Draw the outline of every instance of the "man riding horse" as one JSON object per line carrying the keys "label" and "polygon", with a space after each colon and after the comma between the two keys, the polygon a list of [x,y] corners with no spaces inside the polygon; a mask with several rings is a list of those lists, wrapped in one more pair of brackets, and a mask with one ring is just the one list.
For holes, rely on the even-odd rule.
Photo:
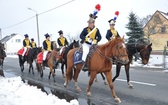
{"label": "man riding horse", "polygon": [[60,54],[61,56],[63,49],[66,48],[64,47],[69,45],[67,44],[69,44],[67,40],[63,35],[63,31],[62,30],[58,31],[58,32],[60,36],[57,40],[58,44],[61,49],[60,50]]}
{"label": "man riding horse", "polygon": [[86,70],[85,66],[86,68],[86,59],[89,52],[90,47],[93,45],[98,43],[101,39],[102,38],[98,28],[95,26],[95,21],[97,17],[96,15],[92,14],[90,14],[89,17],[90,17],[88,21],[87,20],[88,24],[88,27],[84,28],[81,34],[80,33],[80,38],[83,40],[80,42],[84,44],[82,44],[83,50],[83,54],[82,59],[84,64],[83,65],[82,70],[84,71]]}
{"label": "man riding horse", "polygon": [[31,48],[37,48],[36,41],[35,43],[34,38],[31,38]]}
{"label": "man riding horse", "polygon": [[52,50],[52,47],[50,39],[50,35],[47,33],[46,35],[45,33],[46,40],[43,41],[43,50],[44,48],[43,53],[43,69],[45,69],[45,65],[46,61],[45,63],[48,52]]}
{"label": "man riding horse", "polygon": [[28,34],[23,35],[25,36],[25,39],[23,41],[24,50],[22,54],[22,59],[24,59],[24,56],[28,48],[30,48],[31,45]]}

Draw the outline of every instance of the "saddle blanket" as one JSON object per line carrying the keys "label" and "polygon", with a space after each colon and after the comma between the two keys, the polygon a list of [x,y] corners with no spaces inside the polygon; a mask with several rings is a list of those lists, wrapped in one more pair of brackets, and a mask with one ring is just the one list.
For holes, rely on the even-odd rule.
{"label": "saddle blanket", "polygon": [[81,63],[82,63],[82,58],[83,52],[79,52],[78,49],[76,52],[75,50],[74,57],[74,65]]}
{"label": "saddle blanket", "polygon": [[43,52],[40,52],[37,56],[37,61],[38,63],[42,63],[43,61]]}
{"label": "saddle blanket", "polygon": [[23,47],[22,49],[20,49],[17,53],[18,55],[22,55],[24,51]]}

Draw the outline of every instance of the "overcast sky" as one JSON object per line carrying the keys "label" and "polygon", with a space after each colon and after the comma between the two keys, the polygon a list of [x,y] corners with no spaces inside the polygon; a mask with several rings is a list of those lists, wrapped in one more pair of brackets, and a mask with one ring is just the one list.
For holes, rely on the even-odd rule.
{"label": "overcast sky", "polygon": [[[101,5],[101,9],[96,20],[96,25],[99,29],[103,38],[104,39],[100,42],[103,43],[106,41],[105,38],[106,32],[109,27],[108,20],[115,17],[114,16],[115,11],[119,11],[120,13],[117,19],[116,26],[116,31],[117,29],[119,33],[122,37],[127,30],[125,26],[128,22],[128,16],[131,11],[132,11],[141,18],[145,17],[147,15],[152,14],[157,10],[163,11],[164,12],[168,12],[168,0],[74,0],[74,1],[64,6],[51,11],[46,13],[39,16],[39,23],[40,37],[41,43],[40,41],[41,44],[44,39],[44,34],[46,33],[53,34],[52,36],[52,40],[56,40],[59,37],[58,32],[60,29],[63,30],[65,35],[68,34],[72,35],[72,36],[80,33],[83,29],[83,28],[87,26],[87,21],[89,18],[89,14],[94,12],[96,3]],[[20,22],[29,18],[35,15],[35,12],[31,11],[27,9],[29,7],[35,10],[39,13],[40,13],[58,6],[72,0],[0,0],[0,27],[2,30],[2,37],[3,37],[12,33],[17,33],[21,35],[28,34],[29,34],[30,38],[34,37],[37,42],[36,25],[36,21],[34,17],[30,20],[23,23],[10,28],[2,29],[4,28]]]}

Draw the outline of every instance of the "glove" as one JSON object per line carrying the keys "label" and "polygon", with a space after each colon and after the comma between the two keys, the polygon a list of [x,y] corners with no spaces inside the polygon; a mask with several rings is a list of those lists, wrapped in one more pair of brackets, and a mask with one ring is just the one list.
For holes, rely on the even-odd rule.
{"label": "glove", "polygon": [[97,44],[97,40],[93,40],[92,42],[92,46],[94,44]]}
{"label": "glove", "polygon": [[93,40],[90,38],[86,38],[85,40],[90,43],[92,43]]}

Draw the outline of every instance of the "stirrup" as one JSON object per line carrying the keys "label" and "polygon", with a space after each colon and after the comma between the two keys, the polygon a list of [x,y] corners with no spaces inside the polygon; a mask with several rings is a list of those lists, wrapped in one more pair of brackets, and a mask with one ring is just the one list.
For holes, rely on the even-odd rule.
{"label": "stirrup", "polygon": [[89,70],[88,69],[85,62],[84,62],[82,67],[81,70],[85,72]]}

